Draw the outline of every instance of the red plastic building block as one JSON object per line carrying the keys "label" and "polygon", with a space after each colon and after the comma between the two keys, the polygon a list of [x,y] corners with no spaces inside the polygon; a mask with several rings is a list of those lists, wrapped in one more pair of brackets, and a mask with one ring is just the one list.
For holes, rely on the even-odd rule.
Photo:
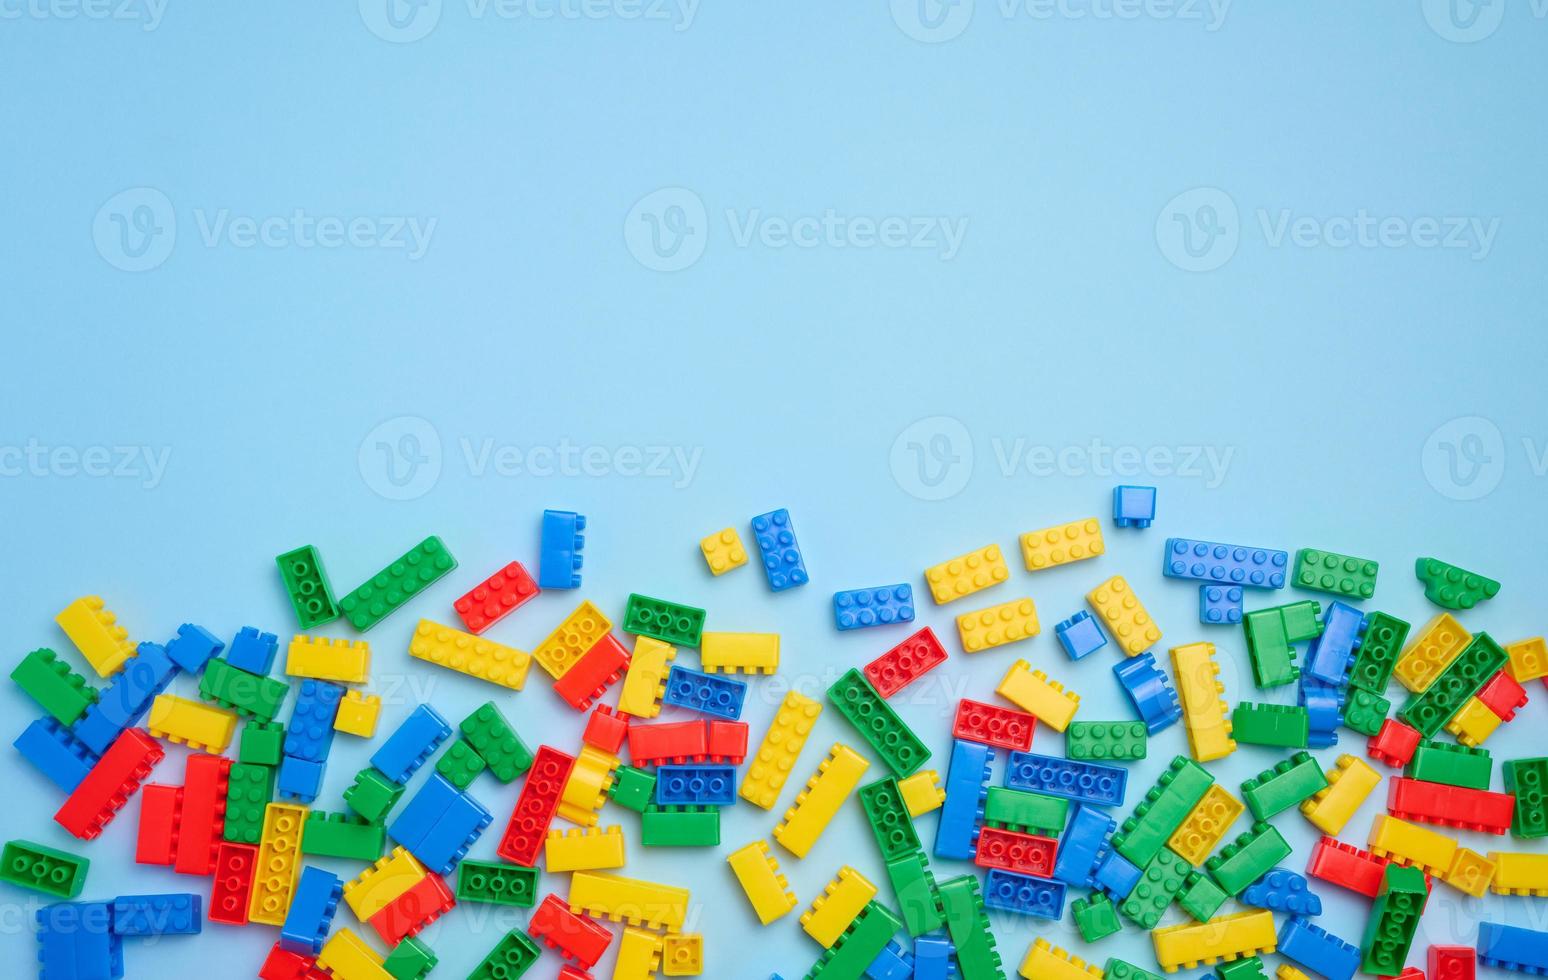
{"label": "red plastic building block", "polygon": [[1389,781],[1388,810],[1392,815],[1403,819],[1500,835],[1507,833],[1511,825],[1515,801],[1514,795],[1453,786],[1394,776]]}
{"label": "red plastic building block", "polygon": [[179,823],[183,789],[179,787],[161,784],[147,784],[142,788],[140,815],[135,859],[137,863],[170,866],[174,863],[177,852]]}
{"label": "red plastic building block", "polygon": [[575,761],[573,757],[545,745],[540,744],[497,851],[500,857],[517,864],[533,867],[539,852],[545,844],[548,827],[551,823],[566,781]]}
{"label": "red plastic building block", "polygon": [[590,973],[572,965],[565,965],[560,970],[557,976],[556,980],[594,980],[593,975]]}
{"label": "red plastic building block", "polygon": [[123,731],[57,811],[53,818],[75,837],[87,840],[95,839],[134,793],[151,770],[165,755],[164,749],[142,729],[132,728]]}
{"label": "red plastic building block", "polygon": [[520,562],[513,561],[455,601],[454,608],[469,632],[478,635],[539,594],[540,588]]}
{"label": "red plastic building block", "polygon": [[1513,720],[1518,709],[1525,706],[1528,701],[1528,695],[1522,685],[1509,675],[1507,671],[1501,670],[1475,696],[1481,701],[1496,715],[1506,722]]}
{"label": "red plastic building block", "polygon": [[564,675],[554,682],[554,690],[577,711],[585,711],[605,692],[608,686],[618,680],[628,668],[630,660],[629,653],[610,631],[603,635]]}
{"label": "red plastic building block", "polygon": [[1420,740],[1420,733],[1415,729],[1390,717],[1383,722],[1378,734],[1368,740],[1368,756],[1394,768],[1402,768],[1410,762]]}
{"label": "red plastic building block", "polygon": [[1477,952],[1471,947],[1447,945],[1430,945],[1427,962],[1429,980],[1475,980]]}
{"label": "red plastic building block", "polygon": [[709,762],[736,765],[741,764],[747,752],[748,738],[748,724],[743,722],[712,719],[707,721],[707,756]]}
{"label": "red plastic building block", "polygon": [[203,753],[188,756],[177,833],[177,846],[174,871],[184,874],[208,875],[215,869],[217,849],[223,838],[230,759]]}
{"label": "red plastic building block", "polygon": [[690,721],[648,724],[630,724],[628,740],[632,762],[637,766],[670,763],[703,762],[708,756],[708,727],[703,719]]}
{"label": "red plastic building block", "polygon": [[1366,851],[1324,835],[1314,847],[1307,866],[1307,874],[1349,889],[1359,894],[1375,899],[1379,895],[1386,865],[1390,862]]}
{"label": "red plastic building block", "polygon": [[883,698],[889,697],[946,660],[947,652],[930,627],[923,627],[863,667],[863,673]]}
{"label": "red plastic building block", "polygon": [[1394,980],[1426,980],[1424,972],[1416,967],[1406,967],[1404,971],[1395,977]]}
{"label": "red plastic building block", "polygon": [[540,903],[531,916],[528,928],[529,934],[555,950],[561,957],[574,960],[587,969],[595,964],[606,950],[612,938],[609,930],[587,917],[573,913],[567,903],[554,894],[550,894]]}
{"label": "red plastic building block", "polygon": [[958,703],[953,732],[955,738],[1014,750],[1027,751],[1032,747],[1036,718],[1029,713],[963,698]]}
{"label": "red plastic building block", "polygon": [[1046,837],[984,826],[980,832],[974,861],[979,867],[1000,869],[1045,878],[1051,877],[1057,857],[1057,840]]}
{"label": "red plastic building block", "polygon": [[330,980],[331,974],[317,967],[314,958],[285,950],[276,944],[271,950],[257,974],[260,980]]}
{"label": "red plastic building block", "polygon": [[215,868],[208,914],[209,921],[242,926],[248,922],[248,906],[259,846],[229,842],[223,842],[217,846]]}
{"label": "red plastic building block", "polygon": [[371,917],[370,923],[388,946],[394,946],[405,937],[416,935],[431,923],[457,905],[455,898],[439,874],[428,872],[422,879]]}
{"label": "red plastic building block", "polygon": [[627,737],[629,725],[629,715],[615,712],[613,708],[607,705],[597,705],[588,719],[582,738],[585,743],[610,754],[617,755]]}

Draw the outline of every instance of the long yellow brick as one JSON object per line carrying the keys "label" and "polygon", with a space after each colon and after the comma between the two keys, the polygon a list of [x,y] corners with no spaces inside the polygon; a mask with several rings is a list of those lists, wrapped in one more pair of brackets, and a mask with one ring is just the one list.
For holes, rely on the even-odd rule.
{"label": "long yellow brick", "polygon": [[926,569],[925,579],[936,604],[944,604],[998,584],[1008,579],[1008,568],[998,545],[992,544]]}
{"label": "long yellow brick", "polygon": [[298,634],[292,640],[287,649],[285,673],[294,677],[311,678],[350,683],[364,683],[369,679],[370,649],[367,641],[314,637]]}
{"label": "long yellow brick", "polygon": [[417,625],[409,646],[410,656],[513,690],[522,690],[533,659],[527,652],[423,618]]}
{"label": "long yellow brick", "polygon": [[870,763],[843,743],[835,743],[807,785],[773,831],[774,839],[799,858],[807,854],[848,797],[853,792]]}
{"label": "long yellow brick", "polygon": [[778,670],[780,655],[780,635],[772,633],[705,632],[701,635],[700,662],[703,670],[710,673],[729,672],[772,674]]}
{"label": "long yellow brick", "polygon": [[845,865],[840,868],[835,878],[825,887],[824,894],[814,899],[810,909],[800,917],[801,926],[813,939],[826,948],[831,948],[854,920],[877,894],[877,887],[852,867]]}
{"label": "long yellow brick", "polygon": [[229,746],[236,728],[237,716],[234,712],[169,694],[160,694],[154,700],[146,720],[146,728],[153,736],[218,754],[224,752]]}
{"label": "long yellow brick", "polygon": [[1023,559],[1028,571],[1035,571],[1099,556],[1106,551],[1099,519],[1087,518],[1026,533],[1019,537]]}
{"label": "long yellow brick", "polygon": [[1256,954],[1273,952],[1278,944],[1272,913],[1268,909],[1219,917],[1204,923],[1188,923],[1153,930],[1151,934],[1158,962],[1166,972],[1232,960]]}
{"label": "long yellow brick", "polygon": [[1221,758],[1234,752],[1237,744],[1231,737],[1232,726],[1224,696],[1224,686],[1218,679],[1219,664],[1214,660],[1215,650],[1213,643],[1201,642],[1172,648],[1171,653],[1175,676],[1184,712],[1184,721],[1192,756],[1196,761],[1203,762]]}
{"label": "long yellow brick", "polygon": [[1055,730],[1064,732],[1079,708],[1080,696],[1074,692],[1065,690],[1062,684],[1049,680],[1043,672],[1032,670],[1027,661],[1018,659],[1011,666],[996,689],[998,693]]}
{"label": "long yellow brick", "polygon": [[1029,598],[1022,598],[960,615],[955,619],[964,651],[971,653],[1026,639],[1038,634],[1040,626],[1034,602]]}
{"label": "long yellow brick", "polygon": [[643,927],[678,932],[685,921],[690,894],[688,889],[671,886],[599,872],[577,871],[572,875],[568,899],[571,910]]}
{"label": "long yellow brick", "polygon": [[1125,654],[1132,657],[1145,652],[1161,639],[1162,633],[1122,575],[1108,579],[1087,594],[1088,603],[1098,615]]}
{"label": "long yellow brick", "polygon": [[659,715],[670,661],[675,658],[677,648],[662,641],[646,636],[637,636],[625,677],[620,689],[619,712],[639,718],[652,718]]}
{"label": "long yellow brick", "polygon": [[98,596],[86,596],[73,601],[55,617],[57,623],[96,672],[103,677],[108,677],[118,672],[135,651],[125,628],[117,624],[117,616],[105,607],[104,600]]}
{"label": "long yellow brick", "polygon": [[764,809],[773,808],[823,707],[820,703],[791,689],[786,695],[764,738],[751,760],[739,792],[742,798]]}

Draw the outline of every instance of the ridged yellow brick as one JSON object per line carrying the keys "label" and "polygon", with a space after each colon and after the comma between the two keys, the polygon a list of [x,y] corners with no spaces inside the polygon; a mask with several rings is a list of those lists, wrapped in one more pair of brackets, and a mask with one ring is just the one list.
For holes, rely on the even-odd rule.
{"label": "ridged yellow brick", "polygon": [[1215,650],[1213,643],[1200,642],[1170,649],[1174,672],[1184,713],[1184,721],[1192,756],[1196,762],[1204,762],[1222,758],[1235,751],[1237,743],[1231,737],[1232,726],[1227,705],[1223,699],[1224,685],[1218,679],[1219,664],[1214,660]]}
{"label": "ridged yellow brick", "polygon": [[108,677],[118,672],[135,651],[125,628],[118,625],[116,615],[105,607],[104,600],[98,596],[86,596],[73,601],[55,617],[56,622],[96,672],[103,677]]}
{"label": "ridged yellow brick", "polygon": [[700,976],[703,971],[703,935],[696,933],[669,934],[664,938],[662,956],[662,976]]}
{"label": "ridged yellow brick", "polygon": [[689,890],[600,872],[578,871],[572,876],[568,899],[572,911],[624,922],[631,925],[678,932],[685,921],[690,894]]}
{"label": "ridged yellow brick", "polygon": [[938,809],[944,804],[945,792],[941,785],[939,772],[929,769],[923,769],[899,781],[899,788],[904,802],[912,817],[918,817]]}
{"label": "ridged yellow brick", "polygon": [[775,840],[797,857],[805,857],[869,767],[869,762],[842,743],[834,743],[828,756],[820,764],[818,769],[773,831]]}
{"label": "ridged yellow brick", "polygon": [[348,689],[340,701],[334,724],[334,730],[364,738],[374,738],[382,704],[378,695],[364,695],[358,690]]}
{"label": "ridged yellow brick", "polygon": [[1485,704],[1476,697],[1470,697],[1459,712],[1445,726],[1446,730],[1452,734],[1464,745],[1470,747],[1479,747],[1502,725],[1502,719]]}
{"label": "ridged yellow brick", "polygon": [[1449,884],[1461,891],[1474,897],[1482,897],[1488,890],[1497,871],[1495,862],[1466,847],[1458,847],[1455,856],[1442,878]]}
{"label": "ridged yellow brick", "polygon": [[663,946],[662,938],[651,932],[631,926],[625,926],[620,940],[616,962],[612,975],[612,980],[649,980],[654,977],[660,963]]}
{"label": "ridged yellow brick", "polygon": [[1336,837],[1382,780],[1381,776],[1364,761],[1350,754],[1343,754],[1338,757],[1335,767],[1325,772],[1329,784],[1309,799],[1302,802],[1300,808],[1306,819],[1325,833]]}
{"label": "ridged yellow brick", "polygon": [[1022,598],[960,615],[955,619],[964,651],[972,653],[1036,636],[1040,628],[1034,601],[1029,598]]}
{"label": "ridged yellow brick", "polygon": [[294,636],[287,649],[285,673],[291,677],[311,678],[350,683],[363,683],[368,680],[371,656],[367,641],[308,636],[299,634]]}
{"label": "ridged yellow brick", "polygon": [[762,924],[766,925],[788,914],[798,903],[796,896],[789,890],[787,878],[780,873],[779,866],[766,841],[757,840],[731,853],[727,861]]}
{"label": "ridged yellow brick", "polygon": [[1130,657],[1136,656],[1152,647],[1161,639],[1162,633],[1122,575],[1109,578],[1086,595],[1088,603],[1098,615],[1121,649]]}
{"label": "ridged yellow brick", "polygon": [[1280,980],[1311,980],[1304,972],[1289,964],[1280,964],[1277,969],[1275,976]]}
{"label": "ridged yellow brick", "polygon": [[1454,839],[1409,822],[1381,813],[1375,818],[1368,839],[1368,848],[1379,857],[1388,857],[1401,865],[1417,867],[1429,874],[1443,877],[1454,859],[1458,845]]}
{"label": "ridged yellow brick", "polygon": [[703,670],[710,673],[729,672],[772,674],[778,670],[780,655],[780,634],[757,633],[704,632],[701,639],[700,662]]}
{"label": "ridged yellow brick", "polygon": [[1035,571],[1099,556],[1106,551],[1099,519],[1088,518],[1064,524],[1025,533],[1019,538],[1023,558],[1027,571]]}
{"label": "ridged yellow brick", "polygon": [[1411,640],[1394,665],[1393,675],[1404,687],[1413,692],[1423,692],[1444,669],[1451,664],[1472,639],[1472,635],[1448,613],[1441,613],[1428,622]]}
{"label": "ridged yellow brick", "polygon": [[637,636],[626,673],[620,691],[619,712],[639,718],[653,718],[659,715],[670,661],[675,658],[677,648],[662,641],[646,636]]}
{"label": "ridged yellow brick", "polygon": [[235,732],[238,719],[234,712],[169,694],[160,694],[154,700],[146,720],[146,728],[153,736],[196,749],[202,749],[218,754],[223,753],[229,745]]}
{"label": "ridged yellow brick", "polygon": [[1232,825],[1244,811],[1244,804],[1218,784],[1213,784],[1168,840],[1168,847],[1195,867],[1203,863]]}
{"label": "ridged yellow brick", "polygon": [[266,805],[259,846],[249,898],[249,921],[276,926],[283,926],[300,872],[301,844],[309,806],[274,802]]}
{"label": "ridged yellow brick", "polygon": [[727,527],[700,540],[701,550],[711,573],[717,576],[746,564],[748,560],[748,555],[737,531],[732,527]]}
{"label": "ridged yellow brick", "polygon": [[599,813],[607,798],[607,792],[613,784],[613,773],[621,762],[618,757],[590,745],[584,745],[571,768],[556,809],[556,816],[584,827],[595,827],[599,820]]}
{"label": "ridged yellow brick", "polygon": [[877,887],[851,866],[845,865],[840,868],[836,876],[824,889],[824,894],[814,900],[810,909],[801,915],[800,922],[807,934],[825,948],[831,948],[877,894]]}
{"label": "ridged yellow brick", "polygon": [[417,625],[409,646],[410,656],[513,690],[522,690],[533,658],[524,651],[422,618]]}
{"label": "ridged yellow brick", "polygon": [[559,679],[613,627],[611,621],[590,602],[583,600],[531,654],[552,678]]}
{"label": "ridged yellow brick", "polygon": [[1059,682],[1049,680],[1044,672],[1032,670],[1027,661],[1018,659],[1011,666],[997,687],[996,692],[1053,729],[1064,732],[1077,712],[1080,701],[1079,695],[1064,688]]}
{"label": "ridged yellow brick", "polygon": [[1487,858],[1496,864],[1495,874],[1489,885],[1490,890],[1498,894],[1541,897],[1548,896],[1548,854],[1488,851]]}
{"label": "ridged yellow brick", "polygon": [[993,586],[1008,579],[1009,572],[999,546],[992,544],[926,569],[925,579],[936,604],[944,604]]}
{"label": "ridged yellow brick", "polygon": [[1158,962],[1167,973],[1263,953],[1271,953],[1276,949],[1277,939],[1272,913],[1268,909],[1219,917],[1204,923],[1190,923],[1152,930],[1152,937]]}
{"label": "ridged yellow brick", "polygon": [[383,967],[384,957],[377,953],[346,926],[341,926],[326,942],[317,958],[317,964],[327,969],[339,980],[392,980],[393,976]]}
{"label": "ridged yellow brick", "polygon": [[620,868],[625,865],[625,843],[621,827],[617,825],[605,828],[577,828],[566,830],[550,830],[545,842],[545,869],[551,873],[583,870],[603,870]]}
{"label": "ridged yellow brick", "polygon": [[1072,955],[1063,949],[1051,946],[1045,939],[1037,938],[1029,948],[1019,968],[1020,975],[1028,980],[1101,980],[1105,973],[1101,968]]}
{"label": "ridged yellow brick", "polygon": [[764,809],[773,808],[823,707],[820,703],[791,689],[786,695],[775,717],[750,763],[739,792],[742,798]]}
{"label": "ridged yellow brick", "polygon": [[1509,659],[1505,668],[1516,681],[1523,682],[1541,677],[1548,676],[1548,644],[1543,637],[1534,637],[1507,645],[1506,649]]}
{"label": "ridged yellow brick", "polygon": [[398,845],[389,855],[378,860],[353,880],[343,885],[343,897],[359,921],[366,922],[374,915],[424,878],[427,872],[423,865],[410,853]]}

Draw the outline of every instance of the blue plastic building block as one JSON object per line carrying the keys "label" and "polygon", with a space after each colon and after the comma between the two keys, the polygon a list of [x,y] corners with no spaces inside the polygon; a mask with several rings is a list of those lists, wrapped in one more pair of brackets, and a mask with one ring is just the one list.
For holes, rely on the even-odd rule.
{"label": "blue plastic building block", "polygon": [[146,642],[138,645],[136,655],[128,660],[106,688],[102,690],[96,703],[90,706],[73,727],[73,733],[95,753],[101,756],[123,730],[138,723],[148,710],[154,698],[168,686],[179,669],[160,644]]}
{"label": "blue plastic building block", "polygon": [[1059,642],[1071,660],[1077,661],[1106,645],[1107,639],[1097,620],[1084,610],[1056,625],[1055,632]]}
{"label": "blue plastic building block", "polygon": [[989,869],[982,892],[985,906],[1017,914],[1037,917],[1058,921],[1062,916],[1067,886],[1059,881],[1037,878],[1029,875],[997,869]]}
{"label": "blue plastic building block", "polygon": [[1303,673],[1332,686],[1342,687],[1347,681],[1348,673],[1362,638],[1365,622],[1363,614],[1357,609],[1342,602],[1334,601],[1327,606],[1323,616],[1324,627],[1322,633],[1311,640],[1307,653]]}
{"label": "blue plastic building block", "polygon": [[1310,970],[1331,980],[1351,980],[1361,963],[1360,949],[1345,942],[1299,916],[1292,916],[1286,920],[1279,932],[1278,953]]}
{"label": "blue plastic building block", "polygon": [[168,893],[170,894],[120,895],[111,902],[112,932],[125,937],[156,937],[170,935],[196,935],[202,931],[202,896],[190,893]]}
{"label": "blue plastic building block", "polygon": [[80,903],[58,903],[38,909],[35,916],[39,946],[40,980],[118,980],[124,976],[122,937],[112,930],[112,909],[106,901]]}
{"label": "blue plastic building block", "polygon": [[71,730],[60,725],[50,716],[33,721],[14,741],[13,745],[30,764],[66,793],[73,792],[97,761],[97,755],[72,734]]}
{"label": "blue plastic building block", "polygon": [[835,626],[842,631],[900,623],[912,622],[916,618],[912,588],[908,583],[836,592],[833,599]]}
{"label": "blue plastic building block", "polygon": [[188,622],[179,626],[177,635],[167,643],[165,649],[168,656],[178,667],[189,673],[196,674],[203,670],[207,662],[226,648],[224,642],[202,627]]}
{"label": "blue plastic building block", "polygon": [[543,589],[575,589],[581,587],[583,559],[585,516],[570,511],[544,510],[542,518],[538,585]]}
{"label": "blue plastic building block", "polygon": [[388,834],[430,869],[442,874],[448,874],[492,821],[491,813],[471,797],[459,791],[439,773],[434,773],[387,828]]}
{"label": "blue plastic building block", "polygon": [[1480,922],[1476,948],[1480,962],[1491,967],[1538,975],[1548,975],[1548,934],[1516,926],[1487,921]]}
{"label": "blue plastic building block", "polygon": [[320,952],[329,932],[342,895],[343,882],[337,875],[314,866],[306,866],[302,870],[280,933],[279,944],[282,948],[301,955],[315,955]]}
{"label": "blue plastic building block", "polygon": [[446,720],[427,704],[420,704],[398,727],[370,758],[371,764],[384,775],[396,783],[405,784],[453,729]]}
{"label": "blue plastic building block", "polygon": [[806,584],[809,578],[788,511],[782,508],[754,517],[751,523],[771,590],[778,592]]}
{"label": "blue plastic building block", "polygon": [[343,685],[309,678],[303,681],[288,725],[284,741],[284,754],[316,763],[325,761],[331,749],[334,733],[334,721],[345,689]]}
{"label": "blue plastic building block", "polygon": [[673,664],[670,669],[663,698],[665,703],[731,720],[740,719],[747,688],[746,682],[709,674]]}
{"label": "blue plastic building block", "polygon": [[1098,863],[1092,877],[1099,887],[1106,892],[1116,901],[1121,901],[1127,897],[1142,877],[1144,871],[1115,851],[1110,850]]}
{"label": "blue plastic building block", "polygon": [[947,937],[935,935],[917,936],[914,943],[914,980],[949,980],[954,970],[953,956],[954,948]]}
{"label": "blue plastic building block", "polygon": [[866,969],[865,976],[871,980],[911,980],[915,976],[914,957],[895,940],[890,940],[887,945]]}
{"label": "blue plastic building block", "polygon": [[1025,752],[1011,752],[1004,783],[1009,788],[1056,795],[1081,802],[1105,806],[1122,806],[1125,794],[1127,771],[1120,767],[1052,757]]}
{"label": "blue plastic building block", "polygon": [[1337,727],[1341,724],[1345,695],[1343,689],[1326,684],[1303,672],[1299,686],[1297,704],[1308,709],[1309,723],[1308,746],[1312,748],[1326,748],[1338,743]]}
{"label": "blue plastic building block", "polygon": [[1241,586],[1207,583],[1200,585],[1200,622],[1205,625],[1232,625],[1242,623],[1244,607],[1244,591]]}
{"label": "blue plastic building block", "polygon": [[275,792],[282,797],[293,798],[306,803],[312,803],[319,795],[325,771],[325,763],[303,759],[285,754],[282,758],[275,780]]}
{"label": "blue plastic building block", "polygon": [[663,765],[658,767],[655,788],[655,801],[658,806],[675,805],[733,805],[736,799],[736,769],[730,765]]}
{"label": "blue plastic building block", "polygon": [[276,634],[262,632],[254,627],[243,627],[236,635],[225,658],[228,664],[254,674],[266,675],[271,671],[277,651],[278,639]]}
{"label": "blue plastic building block", "polygon": [[1156,488],[1152,486],[1120,485],[1114,488],[1113,501],[1113,518],[1115,526],[1124,527],[1149,528],[1155,518],[1156,497]]}
{"label": "blue plastic building block", "polygon": [[1288,557],[1287,552],[1181,538],[1170,538],[1166,540],[1163,573],[1166,577],[1266,589],[1278,589],[1284,587]]}
{"label": "blue plastic building block", "polygon": [[1089,806],[1077,806],[1060,840],[1054,872],[1055,878],[1069,885],[1095,887],[1093,873],[1106,848],[1106,840],[1116,827],[1115,821],[1099,810]]}
{"label": "blue plastic building block", "polygon": [[1121,661],[1113,667],[1113,671],[1141,718],[1146,723],[1148,734],[1153,735],[1180,720],[1181,706],[1176,693],[1165,673],[1158,668],[1152,654],[1147,652]]}
{"label": "blue plastic building block", "polygon": [[1240,894],[1239,901],[1244,904],[1300,916],[1320,916],[1322,909],[1320,897],[1309,890],[1308,882],[1305,877],[1292,871],[1277,867],[1267,872]]}
{"label": "blue plastic building block", "polygon": [[984,818],[984,809],[994,752],[990,746],[954,738],[945,787],[945,799],[940,811],[933,853],[939,857],[970,861],[975,856],[978,831]]}

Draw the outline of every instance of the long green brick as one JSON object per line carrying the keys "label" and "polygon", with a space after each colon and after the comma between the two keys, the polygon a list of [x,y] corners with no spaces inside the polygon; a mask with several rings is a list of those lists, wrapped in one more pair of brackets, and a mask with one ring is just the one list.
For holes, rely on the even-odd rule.
{"label": "long green brick", "polygon": [[526,908],[533,908],[536,902],[540,874],[537,869],[513,864],[465,859],[459,863],[455,897],[460,901],[484,903]]}
{"label": "long green brick", "polygon": [[6,843],[0,856],[0,880],[62,899],[70,899],[79,895],[84,885],[89,869],[90,859],[17,838]]}
{"label": "long green brick", "polygon": [[339,608],[351,625],[363,632],[369,630],[425,588],[456,568],[456,561],[439,537],[431,535],[339,601]]}
{"label": "long green brick", "polygon": [[302,842],[302,854],[341,858],[373,863],[380,858],[384,850],[386,830],[383,824],[364,821],[343,812],[333,813],[314,810],[307,815]]}
{"label": "long green brick", "polygon": [[660,806],[649,804],[641,817],[641,845],[648,847],[713,847],[719,845],[721,836],[719,807],[710,806]]}
{"label": "long green brick", "polygon": [[886,862],[887,872],[901,911],[905,927],[911,936],[919,936],[939,928],[945,923],[937,884],[922,850],[914,850]]}
{"label": "long green brick", "polygon": [[1535,757],[1505,761],[1502,766],[1505,790],[1516,797],[1511,833],[1515,836],[1524,839],[1535,839],[1548,836],[1548,807],[1544,806],[1548,798],[1548,757]]}
{"label": "long green brick", "polygon": [[1261,821],[1295,807],[1329,785],[1320,764],[1308,752],[1302,751],[1241,784],[1241,796],[1256,819]]}
{"label": "long green brick", "polygon": [[827,950],[806,975],[809,980],[857,980],[864,977],[867,968],[883,950],[887,943],[902,926],[902,922],[884,906],[872,900],[835,944]]}
{"label": "long green brick", "polygon": [[1183,756],[1177,756],[1132,814],[1113,837],[1113,848],[1137,867],[1145,867],[1162,848],[1214,782],[1214,777],[1197,764]]}
{"label": "long green brick", "polygon": [[1361,600],[1372,598],[1374,594],[1379,565],[1376,561],[1319,550],[1306,548],[1297,550],[1291,583],[1297,588],[1335,594]]}
{"label": "long green brick", "polygon": [[218,659],[209,660],[200,679],[198,691],[200,698],[234,711],[245,718],[253,718],[263,722],[272,721],[278,713],[290,689],[288,684],[278,679],[254,674]]}
{"label": "long green brick", "polygon": [[1030,833],[1049,833],[1055,835],[1063,831],[1071,802],[1066,798],[1002,787],[988,787],[984,817],[987,825]]}
{"label": "long green brick", "polygon": [[226,805],[223,834],[225,840],[237,843],[257,844],[261,838],[265,809],[272,798],[276,770],[267,766],[237,762],[231,765],[228,774]]}
{"label": "long green brick", "polygon": [[1239,894],[1250,884],[1291,854],[1291,848],[1276,828],[1264,822],[1258,822],[1215,856],[1206,861],[1206,869],[1215,882],[1228,894],[1234,897]]}
{"label": "long green brick", "polygon": [[1155,928],[1173,900],[1183,889],[1193,869],[1188,861],[1166,847],[1162,847],[1143,868],[1139,881],[1121,903],[1119,910],[1124,916],[1147,930]]}
{"label": "long green brick", "polygon": [[837,709],[882,759],[896,777],[905,777],[918,770],[930,756],[930,751],[858,670],[852,667],[828,689],[827,696]]}
{"label": "long green brick", "polygon": [[703,609],[639,594],[631,594],[628,599],[622,629],[627,632],[652,637],[677,646],[700,647],[706,613]]}
{"label": "long green brick", "polygon": [[1425,740],[1417,746],[1404,773],[1409,778],[1473,789],[1488,790],[1491,782],[1493,765],[1492,757],[1488,749]]}
{"label": "long green brick", "polygon": [[858,794],[862,808],[885,861],[890,861],[907,853],[921,849],[921,844],[895,777],[887,777],[861,788]]}
{"label": "long green brick", "polygon": [[1418,868],[1400,866],[1394,863],[1385,866],[1383,886],[1371,909],[1362,941],[1362,972],[1380,976],[1395,976],[1403,970],[1428,894],[1425,873]]}
{"label": "long green brick", "polygon": [[1105,977],[1109,980],[1165,980],[1160,975],[1150,972],[1121,959],[1110,957],[1106,962],[1103,970]]}
{"label": "long green brick", "polygon": [[1410,623],[1379,611],[1368,614],[1367,623],[1360,647],[1350,673],[1350,685],[1382,696],[1386,692],[1394,666],[1401,653],[1411,628]]}
{"label": "long green brick", "polygon": [[10,676],[25,692],[62,725],[72,725],[98,697],[98,691],[92,687],[51,649],[39,648],[28,654],[13,670]]}
{"label": "long green brick", "polygon": [[1142,721],[1088,721],[1070,723],[1066,731],[1066,756],[1072,759],[1105,762],[1124,762],[1144,759],[1147,753],[1148,739],[1146,723]]}
{"label": "long green brick", "polygon": [[506,934],[468,976],[468,980],[518,980],[538,961],[542,949],[519,927]]}
{"label": "long green brick", "polygon": [[332,587],[318,553],[313,546],[306,545],[276,557],[284,586],[297,616],[300,630],[309,630],[337,619],[340,613],[334,597]]}
{"label": "long green brick", "polygon": [[1399,712],[1398,717],[1427,738],[1433,737],[1508,660],[1506,652],[1485,632],[1480,632],[1453,662],[1435,680],[1423,693],[1413,696]]}
{"label": "long green brick", "polygon": [[1238,743],[1271,747],[1302,748],[1307,747],[1309,732],[1309,713],[1306,707],[1242,702],[1233,710],[1231,735]]}
{"label": "long green brick", "polygon": [[977,879],[970,874],[948,880],[939,886],[950,938],[956,949],[958,961],[958,976],[963,980],[997,980],[1003,976],[1001,960],[985,911]]}

